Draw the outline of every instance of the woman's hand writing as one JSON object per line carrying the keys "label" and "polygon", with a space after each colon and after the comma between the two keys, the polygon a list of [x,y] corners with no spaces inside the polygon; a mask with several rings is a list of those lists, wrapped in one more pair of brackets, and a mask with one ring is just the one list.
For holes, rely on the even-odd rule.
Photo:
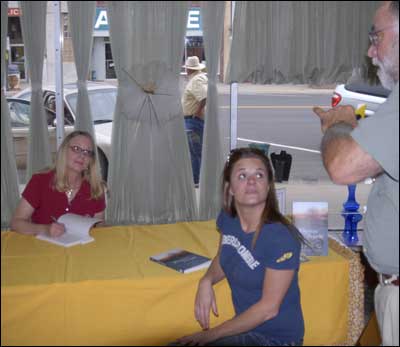
{"label": "woman's hand writing", "polygon": [[51,237],[58,237],[62,235],[65,231],[65,225],[60,223],[54,222],[50,224],[48,230],[47,229],[47,234]]}

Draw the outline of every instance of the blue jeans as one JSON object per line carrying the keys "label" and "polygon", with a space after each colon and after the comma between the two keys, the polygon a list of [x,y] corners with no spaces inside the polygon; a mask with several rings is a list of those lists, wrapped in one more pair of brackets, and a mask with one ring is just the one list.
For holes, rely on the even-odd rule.
{"label": "blue jeans", "polygon": [[191,159],[192,169],[193,174],[194,184],[199,184],[199,179],[201,163],[202,145],[203,139],[204,121],[197,117],[189,117],[185,116],[185,127],[187,136]]}
{"label": "blue jeans", "polygon": [[206,345],[209,346],[302,346],[304,340],[287,342],[280,341],[273,338],[270,338],[261,334],[254,332],[248,332],[240,334],[231,336],[224,337],[216,340]]}

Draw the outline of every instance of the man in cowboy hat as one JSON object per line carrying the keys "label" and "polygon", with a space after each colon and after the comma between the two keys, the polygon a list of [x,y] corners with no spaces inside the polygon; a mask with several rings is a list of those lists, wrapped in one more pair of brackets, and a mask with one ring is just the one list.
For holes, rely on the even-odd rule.
{"label": "man in cowboy hat", "polygon": [[204,120],[204,111],[206,103],[208,79],[206,74],[202,71],[205,67],[205,65],[200,63],[197,55],[188,57],[184,66],[187,70],[188,82],[184,90],[182,97],[182,101],[183,113],[185,117],[185,125],[190,152],[192,167],[194,183],[197,186],[199,182],[203,136]]}

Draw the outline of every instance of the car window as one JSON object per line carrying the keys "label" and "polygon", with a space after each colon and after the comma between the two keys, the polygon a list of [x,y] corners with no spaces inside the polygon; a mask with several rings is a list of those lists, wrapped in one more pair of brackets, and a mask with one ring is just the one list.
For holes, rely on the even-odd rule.
{"label": "car window", "polygon": [[19,101],[11,101],[9,100],[8,102],[10,114],[11,124],[12,127],[17,127],[19,128],[24,127],[28,127],[29,125],[30,106],[28,103],[24,103]]}
{"label": "car window", "polygon": [[[113,89],[105,89],[91,90],[88,92],[93,121],[96,124],[113,120],[113,115],[116,102],[117,92],[117,88]],[[75,115],[76,112],[77,98],[77,93],[73,93],[66,96],[66,100]]]}
{"label": "car window", "polygon": [[[44,105],[46,110],[52,112],[56,113],[56,100],[55,93],[51,91],[45,91],[43,95]],[[64,125],[74,125],[74,119],[69,109],[68,108],[64,102]]]}
{"label": "car window", "polygon": [[[8,100],[7,100],[10,112],[11,126],[15,128],[29,127],[30,121],[30,101],[18,99]],[[54,112],[48,109],[45,109],[47,120],[47,126],[54,126],[55,114]]]}

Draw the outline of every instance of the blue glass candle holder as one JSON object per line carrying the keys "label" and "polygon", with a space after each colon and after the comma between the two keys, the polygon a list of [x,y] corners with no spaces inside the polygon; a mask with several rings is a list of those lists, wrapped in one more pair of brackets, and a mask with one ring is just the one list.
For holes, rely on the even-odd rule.
{"label": "blue glass candle holder", "polygon": [[360,205],[356,202],[355,196],[356,184],[352,185],[348,185],[348,197],[347,201],[343,204],[343,208],[342,215],[345,220],[345,224],[343,234],[342,234],[344,242],[349,246],[353,246],[357,244],[359,240],[357,233],[357,223],[362,219],[362,215],[358,211]]}

